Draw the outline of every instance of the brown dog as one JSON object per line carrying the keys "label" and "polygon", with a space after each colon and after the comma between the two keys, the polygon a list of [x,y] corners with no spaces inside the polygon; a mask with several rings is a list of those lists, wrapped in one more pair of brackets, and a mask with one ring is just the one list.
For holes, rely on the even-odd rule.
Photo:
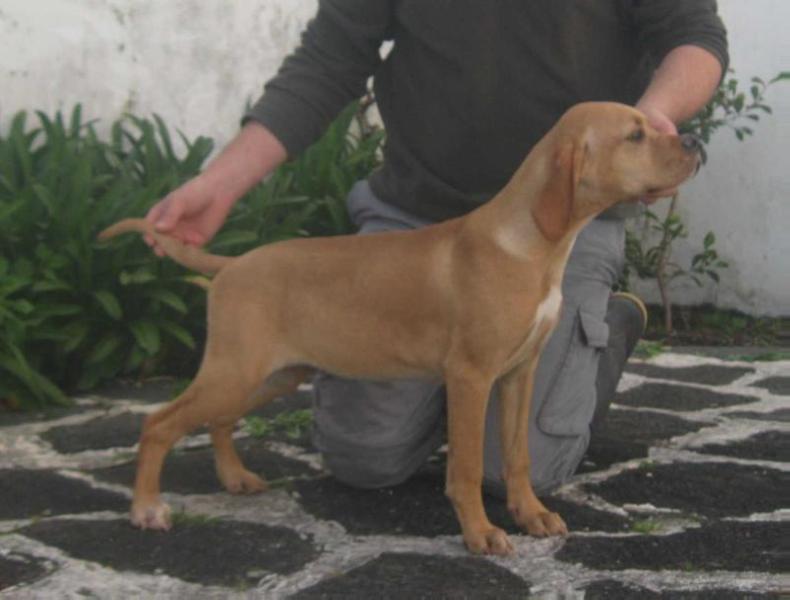
{"label": "brown dog", "polygon": [[231,493],[264,491],[266,482],[244,468],[230,437],[237,420],[254,406],[291,391],[315,369],[361,379],[442,378],[447,385],[449,440],[446,492],[455,509],[467,548],[476,553],[508,554],[513,548],[505,533],[488,520],[481,499],[483,429],[487,400],[494,382],[500,381],[503,459],[508,506],[518,524],[534,535],[566,534],[566,526],[558,515],[548,511],[535,495],[530,483],[527,432],[533,377],[538,357],[559,316],[563,270],[576,235],[593,217],[619,201],[670,191],[693,173],[699,162],[699,145],[693,137],[658,134],[636,109],[613,103],[583,103],[571,109],[535,147],[507,185],[494,199],[466,216],[414,231],[358,236],[291,240],[262,247],[236,258],[214,256],[158,233],[145,220],[124,220],[101,233],[102,240],[130,230],[151,234],[170,257],[190,268],[216,275],[209,289],[208,338],[202,365],[187,391],[147,419],[141,437],[131,519],[142,528],[169,529],[169,510],[159,497],[160,472],[165,455],[178,439],[200,425],[209,424],[219,478]]}

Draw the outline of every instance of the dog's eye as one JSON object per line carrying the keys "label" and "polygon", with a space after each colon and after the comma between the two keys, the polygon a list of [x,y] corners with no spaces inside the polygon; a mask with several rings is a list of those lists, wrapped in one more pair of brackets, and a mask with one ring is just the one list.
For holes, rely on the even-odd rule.
{"label": "dog's eye", "polygon": [[626,138],[628,141],[635,142],[639,142],[643,140],[645,136],[644,130],[640,128],[636,130],[632,133]]}

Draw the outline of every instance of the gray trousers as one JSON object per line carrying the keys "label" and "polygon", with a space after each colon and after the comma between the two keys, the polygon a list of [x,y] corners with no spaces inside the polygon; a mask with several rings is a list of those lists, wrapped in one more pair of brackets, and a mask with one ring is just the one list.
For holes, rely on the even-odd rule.
{"label": "gray trousers", "polygon": [[[604,319],[611,288],[621,272],[624,258],[624,229],[622,220],[593,220],[580,234],[570,256],[563,282],[563,305],[560,321],[547,344],[537,368],[528,433],[531,458],[531,479],[537,493],[544,493],[563,483],[573,474],[589,443],[590,425],[596,405],[596,376],[600,351],[606,347],[609,331]],[[314,381],[314,443],[323,456],[325,466],[340,480],[357,487],[371,488],[395,485],[411,476],[446,439],[444,384],[422,380],[366,381],[344,379],[321,373]],[[429,223],[382,202],[373,195],[366,181],[355,184],[347,199],[351,219],[360,229],[360,234],[416,228]],[[498,495],[503,493],[497,392],[494,388],[488,405],[484,450],[484,476],[487,489]]]}

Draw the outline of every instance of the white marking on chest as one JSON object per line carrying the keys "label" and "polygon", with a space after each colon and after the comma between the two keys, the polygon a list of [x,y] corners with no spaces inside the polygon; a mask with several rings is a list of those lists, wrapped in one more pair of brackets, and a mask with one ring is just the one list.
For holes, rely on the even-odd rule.
{"label": "white marking on chest", "polygon": [[[555,285],[550,288],[549,292],[536,309],[535,318],[527,336],[507,361],[505,372],[509,370],[526,358],[538,344],[540,352],[556,322],[562,301],[561,285]],[[552,321],[547,328],[547,321]]]}
{"label": "white marking on chest", "polygon": [[560,309],[562,298],[561,289],[559,285],[555,285],[550,288],[549,292],[542,302],[537,307],[534,325],[535,329],[540,328],[547,319],[555,319]]}

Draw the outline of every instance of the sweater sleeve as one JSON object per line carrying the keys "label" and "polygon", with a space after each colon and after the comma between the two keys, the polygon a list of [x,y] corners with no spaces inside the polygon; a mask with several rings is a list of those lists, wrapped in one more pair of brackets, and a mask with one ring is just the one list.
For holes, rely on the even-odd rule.
{"label": "sweater sleeve", "polygon": [[279,71],[264,87],[264,93],[245,115],[243,122],[254,120],[266,126],[284,146],[291,157],[298,155],[320,136],[327,126],[347,104],[363,95],[367,81],[381,62],[379,51],[382,42],[390,36],[392,0],[320,0],[317,14],[308,24],[302,36],[300,45],[283,63]]}
{"label": "sweater sleeve", "polygon": [[717,0],[631,0],[632,19],[635,29],[639,45],[651,55],[655,65],[659,64],[670,51],[681,45],[692,45],[700,47],[708,51],[718,59],[722,67],[722,74],[726,73],[729,61],[726,28],[717,13]]}

